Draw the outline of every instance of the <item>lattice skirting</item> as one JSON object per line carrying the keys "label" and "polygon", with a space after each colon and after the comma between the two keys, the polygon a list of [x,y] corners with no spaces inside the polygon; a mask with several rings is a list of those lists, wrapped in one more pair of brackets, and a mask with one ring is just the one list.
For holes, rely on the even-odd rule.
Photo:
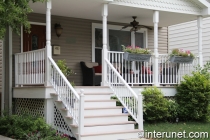
{"label": "lattice skirting", "polygon": [[15,108],[15,114],[20,115],[25,113],[33,116],[37,116],[44,117],[44,99],[36,99],[20,98],[16,98],[14,103],[15,105],[14,104]]}
{"label": "lattice skirting", "polygon": [[72,137],[73,137],[73,134],[72,134],[70,129],[68,125],[66,123],[63,117],[60,112],[56,107],[54,104],[54,127],[58,132],[58,133],[62,134],[66,134]]}

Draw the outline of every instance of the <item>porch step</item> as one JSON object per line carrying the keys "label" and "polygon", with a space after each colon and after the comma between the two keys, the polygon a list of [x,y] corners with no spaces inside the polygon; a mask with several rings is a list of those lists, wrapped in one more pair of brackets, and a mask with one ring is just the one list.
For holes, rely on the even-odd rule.
{"label": "porch step", "polygon": [[[137,122],[129,121],[128,120],[128,115],[130,114],[123,114],[122,111],[123,106],[116,106],[116,100],[110,99],[112,93],[107,87],[103,87],[103,92],[100,92],[100,87],[95,87],[91,90],[90,91],[90,87],[86,88],[84,88],[84,94],[85,98],[84,105],[84,117],[83,124],[84,122],[83,134],[80,136],[81,140],[99,140],[97,139],[104,140],[116,140],[125,139],[138,138],[138,134],[139,130],[135,130],[134,125]],[[67,108],[65,108],[63,103],[60,99],[58,95],[55,93],[51,93],[51,95],[54,99],[54,101],[64,117],[64,118],[71,129],[75,136],[78,136],[78,132],[79,128],[78,123],[73,120],[72,116],[69,115],[69,112]],[[79,108],[73,108],[74,111],[78,111]],[[77,91],[79,90],[78,88]]]}
{"label": "porch step", "polygon": [[[105,132],[99,132],[89,133],[85,133],[81,135],[80,134],[81,140],[123,140],[127,139],[136,138],[138,137],[138,133],[140,132],[144,132],[137,129],[134,130],[121,130],[109,131],[109,130]],[[78,133],[77,134],[78,136]]]}

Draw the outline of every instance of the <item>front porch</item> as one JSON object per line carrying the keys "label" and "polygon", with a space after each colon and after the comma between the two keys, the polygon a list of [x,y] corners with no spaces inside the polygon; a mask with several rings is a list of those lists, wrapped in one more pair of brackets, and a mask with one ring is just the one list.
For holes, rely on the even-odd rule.
{"label": "front porch", "polygon": [[[137,138],[137,133],[143,133],[143,102],[141,92],[145,86],[156,86],[162,90],[165,96],[175,96],[175,90],[174,86],[182,80],[182,76],[186,74],[190,74],[198,64],[203,65],[202,60],[202,16],[208,15],[209,3],[184,1],[177,1],[170,3],[164,1],[144,1],[133,3],[116,0],[74,1],[76,0],[53,0],[46,3],[46,8],[43,3],[30,4],[34,11],[29,17],[31,24],[41,25],[46,26],[46,44],[45,48],[34,50],[32,44],[27,45],[28,48],[32,47],[31,51],[24,52],[23,45],[24,44],[23,35],[19,38],[10,31],[9,33],[12,40],[9,45],[15,55],[14,66],[14,74],[10,73],[10,79],[12,84],[12,75],[15,80],[13,87],[13,97],[22,102],[26,102],[31,107],[30,101],[32,100],[38,104],[42,104],[40,109],[48,124],[53,124],[61,129],[62,125],[57,125],[53,123],[57,118],[61,117],[65,123],[71,131],[73,136],[80,140],[100,139],[103,140],[108,139],[113,140],[121,138]],[[198,53],[192,64],[174,63],[168,61],[168,47],[167,26],[191,20],[198,19],[198,32],[199,48]],[[102,65],[101,82],[101,86],[85,87],[80,87],[82,76],[81,69],[79,65],[80,61],[97,62]],[[153,54],[148,62],[130,61],[124,60],[121,45],[130,45],[134,47],[140,44],[141,48],[147,48],[152,50]],[[66,58],[68,66],[74,70],[78,74],[71,77],[66,77],[59,68],[55,61]],[[137,15],[140,25],[145,25],[152,28],[152,30],[142,28],[138,31],[136,27],[121,30],[123,26],[130,22],[132,15]],[[115,101],[110,99],[110,95],[115,95],[136,122],[129,122],[120,110],[123,108],[117,108]],[[63,34],[58,38],[53,30],[53,25],[57,23],[63,25]],[[56,55],[52,52],[53,46],[61,46],[61,53]],[[157,2],[159,6],[164,3],[171,8],[157,7]],[[71,86],[70,80],[75,80],[77,87]],[[138,123],[138,131],[132,125]],[[182,8],[174,8],[174,4],[178,7],[182,4]],[[96,124],[92,118],[96,118],[98,122]],[[59,117],[55,115],[60,111]],[[99,32],[98,37],[95,32]],[[12,61],[10,57],[8,62]],[[121,121],[117,121],[119,117]],[[105,119],[106,123],[102,123]]]}

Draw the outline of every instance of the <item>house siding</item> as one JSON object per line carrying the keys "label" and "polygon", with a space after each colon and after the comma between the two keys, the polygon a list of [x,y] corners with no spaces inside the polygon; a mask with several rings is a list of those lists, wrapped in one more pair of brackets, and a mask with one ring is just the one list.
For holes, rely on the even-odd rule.
{"label": "house siding", "polygon": [[[74,81],[77,86],[78,84],[78,86],[82,84],[82,75],[80,66],[79,62],[82,61],[91,62],[92,60],[92,23],[101,23],[101,21],[98,21],[82,19],[66,17],[56,16],[52,16],[51,19],[51,27],[52,31],[51,32],[52,36],[51,41],[52,46],[55,45],[59,45],[61,48],[61,54],[56,56],[54,55],[52,56],[55,61],[59,60],[60,59],[65,59],[68,66],[72,69],[73,69],[76,74],[69,77],[67,78],[71,81]],[[159,30],[159,53],[167,53],[167,28],[162,28],[160,29]],[[29,15],[29,21],[34,22],[38,22],[45,23],[46,21],[46,16],[42,14],[36,14],[34,13]],[[20,37],[14,34],[13,39],[13,53],[17,53],[20,52]],[[55,33],[54,26],[55,23],[59,23],[62,25],[63,31],[62,35],[58,38]],[[152,49],[154,45],[153,44],[153,31],[149,31],[148,34],[148,46]],[[121,25],[123,24],[115,23],[110,23],[109,24],[117,25]]]}
{"label": "house siding", "polygon": [[[195,55],[198,55],[198,35],[197,20],[189,22],[188,22],[171,26],[170,25],[168,30],[169,34],[169,50],[171,50],[175,48],[181,48],[192,51]],[[205,62],[209,60],[210,60],[209,56],[210,50],[210,18],[204,18],[203,21],[203,42],[203,61]]]}

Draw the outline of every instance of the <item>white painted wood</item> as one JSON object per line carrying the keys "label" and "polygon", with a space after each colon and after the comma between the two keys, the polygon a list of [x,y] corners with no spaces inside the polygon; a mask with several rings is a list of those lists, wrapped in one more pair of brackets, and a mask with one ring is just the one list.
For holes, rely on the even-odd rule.
{"label": "white painted wood", "polygon": [[49,79],[50,73],[50,69],[51,69],[49,64],[48,57],[52,57],[51,39],[51,12],[52,4],[51,0],[50,0],[46,2],[46,47],[45,62],[45,86],[49,86],[50,85],[49,81],[50,77]]}
{"label": "white painted wood", "polygon": [[101,100],[103,101],[97,100],[93,102],[87,101],[85,101],[85,106],[84,104],[85,108],[103,107],[115,107],[116,106],[116,102],[114,101],[110,101],[106,100],[108,101],[105,101]]}
{"label": "white painted wood", "polygon": [[121,125],[108,125],[98,126],[84,127],[84,133],[89,133],[93,132],[97,133],[102,132],[106,132],[107,130],[111,131],[120,130],[132,130],[134,129],[134,125],[132,124],[123,124]]}
{"label": "white painted wood", "polygon": [[84,103],[85,100],[84,91],[85,90],[81,89],[80,96],[80,100],[79,115],[79,140],[81,139],[81,135],[84,134],[85,131],[84,126],[84,105],[85,101]]}
{"label": "white painted wood", "polygon": [[51,99],[45,99],[44,106],[44,112],[45,116],[44,114],[46,122],[50,125],[54,125],[54,107],[53,100]]}
{"label": "white painted wood", "polygon": [[106,109],[103,109],[96,106],[96,108],[100,108],[98,109],[89,109],[85,108],[84,112],[85,116],[89,116],[93,115],[93,111],[94,113],[94,115],[110,115],[110,114],[114,115],[122,113],[122,108],[118,108],[114,107],[112,108],[106,107]]}
{"label": "white painted wood", "polygon": [[[99,117],[86,117],[85,115],[84,123],[87,124],[102,123],[100,122],[107,123],[114,123],[120,121],[118,122],[123,122],[128,121],[128,115],[125,115],[117,116],[118,115],[120,114],[117,114],[116,116],[104,116],[103,118],[102,115]],[[94,115],[96,114],[91,114]],[[110,113],[109,115],[111,115]]]}
{"label": "white painted wood", "polygon": [[137,138],[138,136],[138,132],[136,131],[137,132],[132,132],[128,133],[124,132],[119,134],[118,133],[110,134],[103,134],[91,136],[84,137],[86,136],[82,137],[81,136],[81,140],[118,140],[123,139],[121,140],[128,139]]}
{"label": "white painted wood", "polygon": [[142,95],[140,90],[140,93],[138,95],[138,129],[140,130],[144,130],[143,127],[143,120],[142,122],[143,118],[143,100]]}
{"label": "white painted wood", "polygon": [[158,51],[158,29],[159,15],[159,11],[154,11],[153,14],[154,30],[154,56],[155,54],[154,59],[153,78],[154,82],[154,86],[159,86],[158,77],[159,72],[158,65],[158,54],[159,56]]}
{"label": "white painted wood", "polygon": [[44,84],[44,76],[45,74],[43,64],[44,66],[45,58],[44,60],[45,54],[45,48],[41,49],[39,49],[34,51],[30,51],[21,53],[16,53],[15,56],[15,84],[16,86],[27,85],[40,85]]}
{"label": "white painted wood", "polygon": [[202,46],[202,35],[203,21],[202,23],[203,19],[202,16],[198,16],[197,22],[198,32],[198,49],[199,63],[200,66],[203,67],[203,61]]}
{"label": "white painted wood", "polygon": [[100,94],[102,95],[96,94],[85,94],[85,98],[86,102],[88,100],[109,100],[111,96],[111,94],[107,95],[108,94]]}
{"label": "white painted wood", "polygon": [[108,8],[108,4],[104,4],[103,7],[102,11],[102,15],[103,19],[102,18],[103,24],[103,42],[102,57],[102,84],[100,85],[105,86],[106,84],[106,80],[107,68],[105,60],[107,57],[107,50],[108,52],[107,45],[107,24]]}

